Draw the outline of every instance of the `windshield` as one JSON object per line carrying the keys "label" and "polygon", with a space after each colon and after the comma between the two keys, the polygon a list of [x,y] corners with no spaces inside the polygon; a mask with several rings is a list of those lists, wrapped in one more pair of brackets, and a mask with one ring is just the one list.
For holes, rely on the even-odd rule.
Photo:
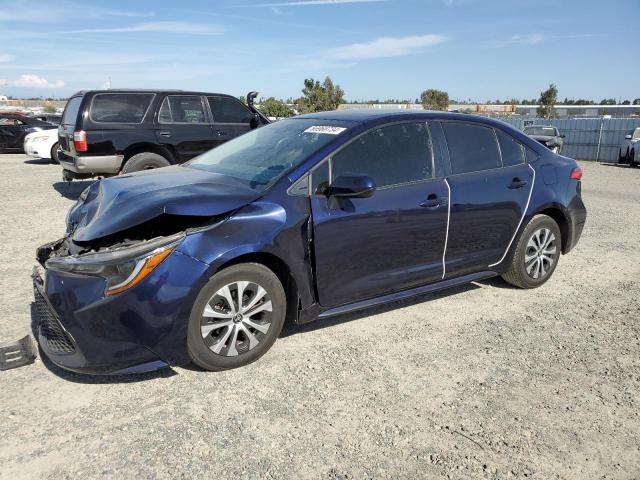
{"label": "windshield", "polygon": [[253,190],[261,191],[339,136],[353,124],[346,122],[311,119],[290,119],[277,122],[249,132],[205,153],[186,163],[187,166],[232,177],[246,184]]}
{"label": "windshield", "polygon": [[524,128],[524,132],[529,135],[537,135],[552,136],[556,136],[556,131],[555,127],[533,126]]}

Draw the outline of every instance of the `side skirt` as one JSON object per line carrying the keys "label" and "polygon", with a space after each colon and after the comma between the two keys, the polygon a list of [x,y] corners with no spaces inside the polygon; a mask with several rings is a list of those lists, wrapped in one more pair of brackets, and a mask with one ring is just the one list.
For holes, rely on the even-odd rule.
{"label": "side skirt", "polygon": [[[391,302],[407,299],[416,296],[464,284],[475,281],[492,277],[498,274],[492,271],[484,271],[445,280],[435,283],[385,295],[370,299],[356,302],[324,310],[317,314],[317,318],[320,319],[348,313]],[[305,315],[300,324],[312,320]]]}

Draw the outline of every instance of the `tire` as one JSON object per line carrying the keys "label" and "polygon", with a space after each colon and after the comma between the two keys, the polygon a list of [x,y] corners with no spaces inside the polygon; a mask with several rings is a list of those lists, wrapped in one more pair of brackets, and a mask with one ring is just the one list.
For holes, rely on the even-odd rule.
{"label": "tire", "polygon": [[122,170],[123,174],[145,170],[165,167],[170,165],[170,162],[163,156],[155,153],[147,152],[142,152],[132,156],[126,161]]}
{"label": "tire", "polygon": [[[502,274],[502,278],[509,283],[517,287],[526,289],[539,287],[547,281],[554,272],[561,254],[561,232],[556,222],[550,217],[546,215],[536,215],[527,225],[519,238],[517,246],[512,258],[510,267],[508,272]],[[549,237],[545,236],[548,231]]]}
{"label": "tire", "polygon": [[59,144],[57,142],[52,146],[51,150],[50,155],[51,153],[51,161],[54,163],[59,164],[58,153],[58,148]]}
{"label": "tire", "polygon": [[[278,337],[284,324],[287,306],[285,292],[279,279],[270,269],[258,263],[245,263],[229,267],[214,275],[202,289],[195,302],[189,319],[187,341],[189,354],[193,362],[206,370],[219,371],[244,366],[257,360],[268,351]],[[240,288],[244,291],[242,309],[238,309],[237,296]],[[227,298],[234,304],[232,309],[230,303]]]}
{"label": "tire", "polygon": [[631,150],[629,158],[629,165],[633,168],[637,167],[638,165],[635,161],[635,150]]}

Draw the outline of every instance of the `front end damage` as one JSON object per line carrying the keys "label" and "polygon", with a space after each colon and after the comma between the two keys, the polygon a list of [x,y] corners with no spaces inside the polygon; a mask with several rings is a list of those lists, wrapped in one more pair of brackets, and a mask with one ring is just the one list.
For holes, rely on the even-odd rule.
{"label": "front end damage", "polygon": [[171,365],[181,365],[189,361],[186,345],[187,323],[193,303],[209,266],[180,249],[184,240],[192,234],[217,226],[248,201],[246,191],[216,202],[229,188],[207,180],[206,197],[203,181],[186,185],[181,181],[184,171],[176,171],[177,176],[150,174],[143,185],[144,195],[135,189],[137,178],[127,182],[111,179],[95,183],[85,191],[68,215],[66,236],[37,248],[36,256],[39,266],[34,268],[33,277],[38,343],[49,359],[65,369],[92,374],[143,372]]}

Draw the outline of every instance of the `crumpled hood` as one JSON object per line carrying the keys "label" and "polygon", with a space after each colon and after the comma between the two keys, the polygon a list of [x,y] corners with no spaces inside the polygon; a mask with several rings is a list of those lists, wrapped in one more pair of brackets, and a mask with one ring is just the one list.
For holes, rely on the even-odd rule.
{"label": "crumpled hood", "polygon": [[231,211],[246,205],[257,199],[261,194],[239,183],[231,178],[197,169],[179,166],[160,168],[106,179],[93,183],[81,196],[69,213],[67,228],[73,231],[72,240],[80,242],[91,241],[126,230],[165,214],[187,216],[215,216]]}

